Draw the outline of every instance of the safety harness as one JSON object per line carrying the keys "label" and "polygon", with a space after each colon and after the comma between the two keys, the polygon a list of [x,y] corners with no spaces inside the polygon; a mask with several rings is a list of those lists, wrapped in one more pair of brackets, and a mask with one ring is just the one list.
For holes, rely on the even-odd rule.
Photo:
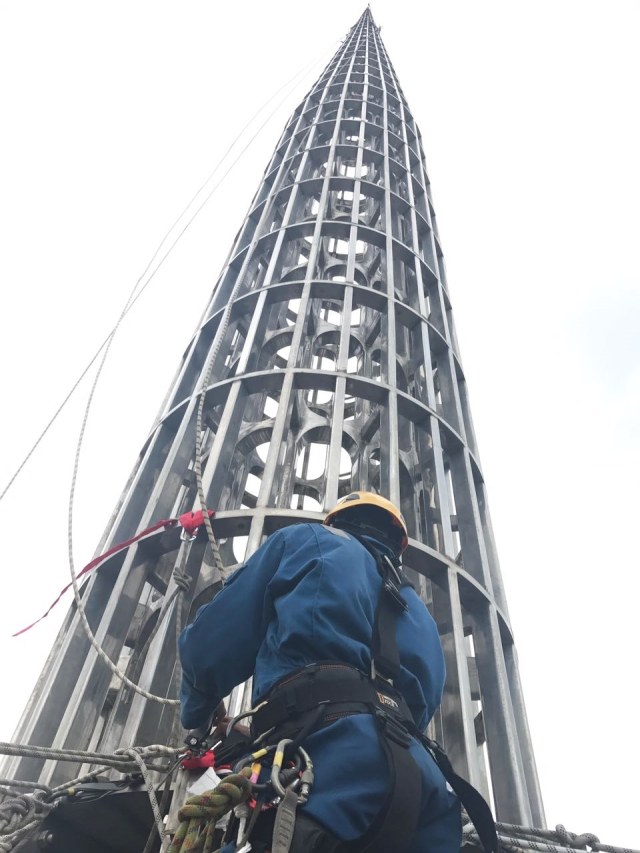
{"label": "safety harness", "polygon": [[263,743],[289,738],[293,748],[311,733],[343,716],[360,713],[373,714],[381,745],[389,765],[390,783],[385,801],[368,831],[356,842],[358,853],[387,853],[392,850],[403,853],[414,836],[420,812],[421,773],[409,750],[413,736],[419,740],[431,754],[450,786],[458,796],[474,824],[486,853],[495,853],[498,849],[495,824],[488,805],[478,791],[456,774],[446,755],[435,741],[428,739],[416,726],[407,703],[393,685],[400,672],[400,660],[396,637],[397,618],[409,608],[399,590],[410,583],[403,577],[400,563],[379,552],[370,541],[350,529],[349,533],[359,540],[374,559],[382,580],[373,629],[371,649],[372,657],[370,678],[351,666],[329,662],[312,664],[280,681],[253,715],[252,731],[255,741]]}

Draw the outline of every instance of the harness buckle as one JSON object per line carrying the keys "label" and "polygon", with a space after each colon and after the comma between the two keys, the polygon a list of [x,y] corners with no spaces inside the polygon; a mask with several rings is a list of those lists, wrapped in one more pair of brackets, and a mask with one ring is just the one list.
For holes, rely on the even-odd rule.
{"label": "harness buckle", "polygon": [[387,577],[383,582],[383,591],[389,598],[394,607],[400,612],[404,612],[408,611],[408,606],[402,597],[399,588]]}
{"label": "harness buckle", "polygon": [[390,739],[403,748],[409,748],[412,739],[409,733],[399,720],[398,720],[388,712],[381,708],[376,708],[375,713],[376,719],[381,732],[384,736]]}
{"label": "harness buckle", "polygon": [[371,681],[375,684],[376,681],[380,681],[384,682],[393,688],[393,682],[392,678],[388,678],[382,675],[382,673],[377,670],[374,659],[372,657],[371,664]]}

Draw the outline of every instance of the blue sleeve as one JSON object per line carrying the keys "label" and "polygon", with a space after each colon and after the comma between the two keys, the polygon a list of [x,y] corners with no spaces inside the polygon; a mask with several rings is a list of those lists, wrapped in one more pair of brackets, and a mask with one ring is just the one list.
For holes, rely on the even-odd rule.
{"label": "blue sleeve", "polygon": [[404,670],[399,686],[411,710],[415,721],[419,728],[424,730],[441,702],[446,675],[444,656],[437,626],[426,606],[411,586],[402,588],[403,596],[409,607],[408,611],[399,621],[397,637],[402,666]]}
{"label": "blue sleeve", "polygon": [[266,590],[283,557],[286,544],[285,531],[279,531],[270,537],[230,579],[212,601],[200,608],[193,623],[186,627],[179,638],[178,645],[183,674],[180,693],[182,726],[189,729],[204,725],[220,701],[236,686],[252,675],[257,654],[265,635],[271,614]]}

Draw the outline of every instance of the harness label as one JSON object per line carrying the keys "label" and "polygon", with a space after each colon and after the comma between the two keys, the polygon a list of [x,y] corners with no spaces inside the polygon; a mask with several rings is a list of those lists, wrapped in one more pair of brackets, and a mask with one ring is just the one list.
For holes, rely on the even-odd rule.
{"label": "harness label", "polygon": [[397,702],[390,697],[380,692],[376,691],[376,694],[381,705],[388,707],[394,710],[399,710],[399,706]]}

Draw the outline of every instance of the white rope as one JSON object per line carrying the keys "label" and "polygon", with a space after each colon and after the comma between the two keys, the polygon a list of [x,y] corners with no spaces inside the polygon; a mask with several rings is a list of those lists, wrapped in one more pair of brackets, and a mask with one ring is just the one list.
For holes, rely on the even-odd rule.
{"label": "white rope", "polygon": [[[199,502],[204,514],[204,522],[216,568],[223,586],[225,580],[223,564],[208,512],[207,502],[204,491],[202,471],[202,451],[203,415],[206,393],[212,377],[213,367],[228,327],[234,301],[242,283],[240,276],[234,286],[227,302],[218,328],[216,332],[210,356],[200,389],[196,421],[196,434],[194,468]],[[258,129],[243,151],[237,156],[240,157],[244,151],[269,120],[268,118]],[[277,105],[276,110],[282,104],[289,93]],[[310,67],[314,66],[321,59],[316,59]]]}
{"label": "white rope", "polygon": [[[171,234],[199,196],[218,171],[241,137],[254,121],[285,87],[298,78],[302,79],[320,60],[315,60],[311,65],[288,80],[255,111],[230,144],[209,175],[195,193],[164,235],[135,285],[132,294],[139,286]],[[76,380],[19,465],[0,494],[0,501],[2,500],[56,420],[65,407],[67,403],[115,332],[115,327],[109,333]],[[130,295],[124,314],[126,315],[133,307],[171,252],[195,218],[238,161],[238,157],[208,196],[202,205],[198,208],[163,256],[145,284],[133,299]],[[279,103],[267,120],[274,115],[282,102]],[[242,152],[243,153],[256,138],[256,134]]]}
{"label": "white rope", "polygon": [[[553,830],[499,823],[496,823],[500,845],[512,851],[537,851],[537,853],[573,853],[577,850],[584,850],[601,851],[601,853],[640,853],[640,851],[629,848],[618,847],[601,843],[598,837],[590,833],[575,834],[568,831],[563,825],[559,824]],[[468,823],[463,828],[463,841],[473,841],[478,847],[482,847],[479,837],[472,823]]]}
{"label": "white rope", "polygon": [[11,797],[0,803],[0,853],[9,853],[17,848],[42,822],[55,806],[55,801],[60,795],[68,793],[76,786],[90,780],[110,769],[125,773],[137,770],[141,771],[147,790],[151,806],[161,838],[164,838],[164,827],[150,773],[151,769],[166,773],[167,766],[150,764],[149,760],[160,757],[174,759],[184,751],[160,745],[119,749],[109,755],[81,750],[59,749],[29,745],[0,742],[0,754],[101,765],[102,769],[66,782],[55,788],[20,781],[0,780],[14,786],[38,788],[34,793],[20,794],[4,791],[3,794],[12,793]]}
{"label": "white rope", "polygon": [[[142,277],[136,283],[105,346],[101,360],[95,375],[84,412],[75,454],[69,498],[67,531],[68,555],[71,580],[78,613],[84,630],[94,649],[100,658],[114,675],[125,685],[148,700],[171,706],[179,706],[179,700],[156,695],[142,688],[126,676],[104,651],[93,632],[86,616],[76,576],[73,553],[73,516],[74,502],[81,451],[89,415],[97,386],[115,336],[127,312],[133,303],[143,292],[159,268],[159,264],[135,297],[133,297]],[[195,218],[235,165],[289,94],[288,91],[283,98],[260,126],[208,194],[180,232],[161,260],[160,265]],[[198,480],[199,495],[203,507],[205,524],[216,560],[216,564],[221,570],[222,564],[214,535],[205,505],[200,464],[200,476]],[[223,334],[228,324],[231,306],[228,304],[218,332]],[[219,348],[222,335],[219,333],[210,368]],[[196,441],[196,460],[201,452],[200,441]],[[199,411],[201,424],[203,399]]]}
{"label": "white rope", "polygon": [[138,765],[143,776],[149,797],[150,803],[159,835],[161,840],[161,845],[164,842],[166,834],[162,817],[151,777],[146,765],[139,752],[135,747],[127,751]]}

